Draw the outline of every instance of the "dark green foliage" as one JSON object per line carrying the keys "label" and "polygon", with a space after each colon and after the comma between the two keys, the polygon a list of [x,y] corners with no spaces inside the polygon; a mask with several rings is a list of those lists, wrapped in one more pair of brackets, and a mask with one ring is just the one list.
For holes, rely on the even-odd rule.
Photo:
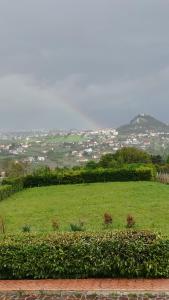
{"label": "dark green foliage", "polygon": [[136,148],[132,147],[125,147],[117,151],[114,155],[114,159],[123,164],[138,163],[150,163],[151,161],[151,156],[146,152]]}
{"label": "dark green foliage", "polygon": [[115,159],[115,154],[109,153],[108,154],[102,155],[98,164],[98,166],[99,166],[103,168],[116,168],[121,167],[121,163],[116,160]]}
{"label": "dark green foliage", "polygon": [[30,278],[34,279],[53,278],[99,278],[103,277],[112,278],[169,278],[169,240],[163,238],[153,233],[129,231],[127,232],[107,232],[95,234],[93,233],[76,233],[54,234],[44,236],[40,236],[29,234],[24,234],[16,236],[7,236],[0,240],[0,279],[23,279]]}
{"label": "dark green foliage", "polygon": [[120,169],[114,170],[116,169],[102,169],[102,168],[91,170],[87,169],[89,170],[66,171],[61,174],[54,172],[50,172],[50,174],[42,176],[36,175],[28,175],[23,178],[23,184],[24,188],[35,187],[54,185],[63,184],[71,184],[86,183],[103,182],[126,181],[145,181],[152,180],[154,175],[154,170],[150,167],[141,167],[133,169],[126,168]]}
{"label": "dark green foliage", "polygon": [[33,170],[33,175],[35,176],[39,176],[37,175],[41,176],[45,176],[50,174],[50,170],[49,166],[43,166],[39,167]]}
{"label": "dark green foliage", "polygon": [[86,163],[86,168],[89,169],[96,169],[98,167],[98,163],[93,160],[91,160]]}
{"label": "dark green foliage", "polygon": [[84,224],[84,222],[80,221],[77,223],[71,223],[70,226],[70,230],[74,232],[79,231],[85,231]]}
{"label": "dark green foliage", "polygon": [[116,168],[114,169],[121,168],[125,165],[128,164],[128,165],[137,163],[144,164],[151,163],[152,161],[151,156],[146,152],[136,148],[132,147],[123,147],[123,148],[117,151],[116,152],[115,154],[111,153],[106,154],[101,156],[100,160],[97,165],[103,168]]}
{"label": "dark green foliage", "polygon": [[23,233],[27,233],[31,231],[31,229],[30,225],[26,224],[22,226],[22,231]]}
{"label": "dark green foliage", "polygon": [[9,185],[13,187],[13,188],[17,193],[17,191],[21,191],[24,187],[24,185],[23,178],[25,177],[18,177],[16,178],[7,178],[3,179],[2,184],[3,185]]}
{"label": "dark green foliage", "polygon": [[3,180],[2,185],[0,187],[0,200],[2,200],[6,198],[7,198],[13,194],[22,190],[23,188],[23,179],[22,177],[20,178],[10,179],[8,178]]}
{"label": "dark green foliage", "polygon": [[169,155],[166,160],[166,163],[169,164]]}
{"label": "dark green foliage", "polygon": [[164,160],[161,155],[151,155],[151,160],[153,164],[159,164],[159,165],[164,163]]}
{"label": "dark green foliage", "polygon": [[0,200],[2,200],[8,197],[12,194],[13,194],[13,190],[11,185],[3,185],[5,186],[0,186]]}
{"label": "dark green foliage", "polygon": [[3,185],[1,186],[0,187],[0,201],[6,198],[19,191],[20,191],[20,188],[18,186],[8,185]]}

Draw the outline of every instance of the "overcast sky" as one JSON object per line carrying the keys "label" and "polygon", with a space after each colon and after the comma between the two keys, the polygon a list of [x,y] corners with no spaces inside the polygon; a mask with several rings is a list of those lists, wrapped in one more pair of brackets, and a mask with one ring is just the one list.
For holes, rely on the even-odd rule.
{"label": "overcast sky", "polygon": [[66,128],[114,127],[127,122],[138,113],[149,113],[169,124],[169,0],[0,0],[0,129]]}

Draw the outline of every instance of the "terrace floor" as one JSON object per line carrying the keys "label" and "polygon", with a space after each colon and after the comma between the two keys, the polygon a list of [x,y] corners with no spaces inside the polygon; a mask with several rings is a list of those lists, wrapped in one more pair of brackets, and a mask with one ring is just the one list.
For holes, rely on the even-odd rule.
{"label": "terrace floor", "polygon": [[162,279],[144,280],[140,279],[136,280],[116,279],[76,279],[78,280],[70,279],[66,279],[64,280],[0,280],[0,292],[7,291],[78,291],[82,292],[89,291],[112,291],[141,292],[145,291],[150,292],[169,292],[169,279]]}

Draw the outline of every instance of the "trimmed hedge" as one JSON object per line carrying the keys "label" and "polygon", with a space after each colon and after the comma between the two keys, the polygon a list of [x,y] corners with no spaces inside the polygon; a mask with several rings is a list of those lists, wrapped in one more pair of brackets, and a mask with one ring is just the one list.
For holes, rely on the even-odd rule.
{"label": "trimmed hedge", "polygon": [[4,185],[0,186],[0,201],[6,198],[7,198],[13,194],[23,189],[23,184],[19,183],[21,184],[11,184],[9,181],[8,184],[3,183],[3,184]]}
{"label": "trimmed hedge", "polygon": [[13,194],[13,190],[11,185],[2,185],[4,186],[0,186],[0,201],[8,197],[12,194]]}
{"label": "trimmed hedge", "polygon": [[53,234],[45,236],[40,236],[27,234],[23,234],[18,236],[7,236],[0,241],[0,279],[25,279],[62,278],[130,278],[169,278],[169,240],[161,237],[153,233],[128,231],[129,232],[85,233],[75,233]]}
{"label": "trimmed hedge", "polygon": [[10,178],[6,177],[8,178],[4,178],[2,182],[2,185],[10,185],[14,187],[16,191],[19,191],[23,189],[24,188],[24,184],[23,179],[25,177]]}
{"label": "trimmed hedge", "polygon": [[[87,170],[73,171],[65,172],[62,174],[54,172],[50,172],[49,174],[45,175],[28,175],[22,178],[23,186],[25,188],[41,186],[55,185],[62,184],[70,184],[87,183],[102,182],[125,181],[148,181],[154,179],[154,170],[148,166],[143,168],[131,169],[126,168],[122,169],[103,169]],[[4,182],[6,183],[9,181],[7,180]]]}

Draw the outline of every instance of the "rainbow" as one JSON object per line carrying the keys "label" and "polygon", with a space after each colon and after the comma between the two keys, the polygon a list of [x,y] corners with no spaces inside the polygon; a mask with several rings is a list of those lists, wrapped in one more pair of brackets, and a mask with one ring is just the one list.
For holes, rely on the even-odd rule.
{"label": "rainbow", "polygon": [[69,102],[65,99],[61,99],[63,100],[63,102],[68,110],[68,112],[69,112],[75,116],[75,118],[77,118],[83,122],[81,123],[85,125],[87,129],[96,129],[101,128],[101,124],[100,126],[96,121],[91,118],[81,109],[77,106]]}

